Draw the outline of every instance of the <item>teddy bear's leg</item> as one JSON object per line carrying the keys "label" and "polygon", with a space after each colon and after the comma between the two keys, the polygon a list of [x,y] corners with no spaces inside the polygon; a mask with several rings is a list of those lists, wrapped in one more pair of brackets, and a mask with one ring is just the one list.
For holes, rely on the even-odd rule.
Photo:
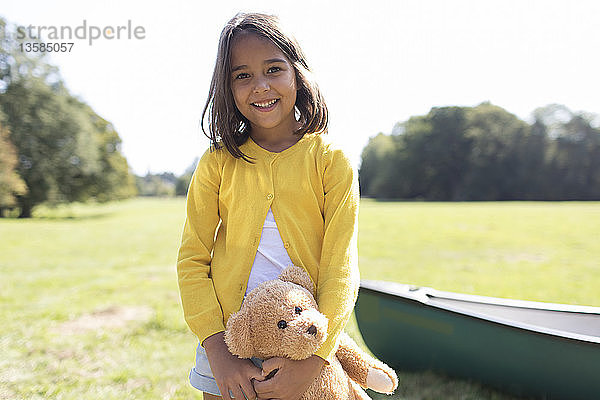
{"label": "teddy bear's leg", "polygon": [[336,355],[342,366],[350,378],[364,388],[368,388],[381,393],[392,393],[396,388],[398,384],[397,376],[394,370],[382,362],[369,355],[360,348],[353,339],[349,337],[346,333],[342,333],[339,338],[339,346]]}
{"label": "teddy bear's leg", "polygon": [[353,398],[357,400],[372,400],[365,391],[361,388],[359,384],[352,380],[350,380],[351,390],[352,388],[353,394]]}

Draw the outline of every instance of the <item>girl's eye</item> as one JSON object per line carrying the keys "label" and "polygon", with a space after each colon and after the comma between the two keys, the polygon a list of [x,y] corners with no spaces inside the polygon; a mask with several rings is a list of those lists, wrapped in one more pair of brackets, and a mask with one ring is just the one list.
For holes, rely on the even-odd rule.
{"label": "girl's eye", "polygon": [[235,79],[243,79],[249,77],[249,74],[247,73],[241,73],[237,75],[236,74]]}
{"label": "girl's eye", "polygon": [[272,72],[271,73],[280,71],[282,69],[279,67],[273,66],[268,69],[268,72]]}

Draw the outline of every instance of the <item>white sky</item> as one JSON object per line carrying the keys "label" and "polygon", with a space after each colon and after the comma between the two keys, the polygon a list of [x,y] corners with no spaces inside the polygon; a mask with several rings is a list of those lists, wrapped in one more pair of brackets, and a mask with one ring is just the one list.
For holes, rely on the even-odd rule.
{"label": "white sky", "polygon": [[76,40],[72,52],[53,57],[52,62],[58,65],[70,91],[90,104],[99,115],[112,122],[123,140],[123,151],[135,173],[172,171],[180,175],[209,144],[198,127],[206,97],[215,59],[218,37],[223,25],[238,11],[259,11],[278,14],[301,43],[326,98],[331,118],[330,135],[343,144],[358,167],[361,151],[369,137],[381,132],[389,133],[396,122],[427,113],[431,107],[449,105],[473,106],[488,100],[526,120],[535,108],[551,103],[561,103],[572,109],[600,113],[600,1],[491,1],[421,0],[399,1],[195,1],[83,1],[9,0],[1,5],[0,15],[12,23],[27,26],[80,26],[85,18],[88,25],[107,26],[126,25],[128,21],[145,28],[146,38],[142,40],[98,40],[90,47],[85,40]]}

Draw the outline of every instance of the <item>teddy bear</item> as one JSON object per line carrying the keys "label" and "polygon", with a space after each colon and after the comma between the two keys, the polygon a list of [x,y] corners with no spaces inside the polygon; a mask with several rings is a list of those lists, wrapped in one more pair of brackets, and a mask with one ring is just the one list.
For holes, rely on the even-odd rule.
{"label": "teddy bear", "polygon": [[[277,279],[264,282],[248,293],[239,311],[231,315],[228,320],[224,338],[231,353],[241,358],[255,357],[263,360],[273,357],[286,357],[293,360],[308,359],[323,343],[327,337],[328,319],[319,312],[315,297],[315,288],[309,276],[303,268],[292,265],[283,271]],[[324,366],[319,375],[303,395],[301,400],[339,400],[370,399],[363,388],[367,388],[383,393],[391,394],[398,385],[396,373],[389,366],[365,353],[347,334],[342,333],[339,337],[337,350]]]}

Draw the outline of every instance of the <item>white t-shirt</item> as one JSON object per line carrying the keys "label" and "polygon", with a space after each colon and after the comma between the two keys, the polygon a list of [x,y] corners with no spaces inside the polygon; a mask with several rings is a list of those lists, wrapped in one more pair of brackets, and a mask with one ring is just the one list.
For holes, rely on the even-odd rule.
{"label": "white t-shirt", "polygon": [[263,227],[261,237],[254,261],[251,270],[245,295],[261,283],[268,280],[276,279],[285,268],[293,264],[284,246],[280,235],[271,209],[269,209]]}

